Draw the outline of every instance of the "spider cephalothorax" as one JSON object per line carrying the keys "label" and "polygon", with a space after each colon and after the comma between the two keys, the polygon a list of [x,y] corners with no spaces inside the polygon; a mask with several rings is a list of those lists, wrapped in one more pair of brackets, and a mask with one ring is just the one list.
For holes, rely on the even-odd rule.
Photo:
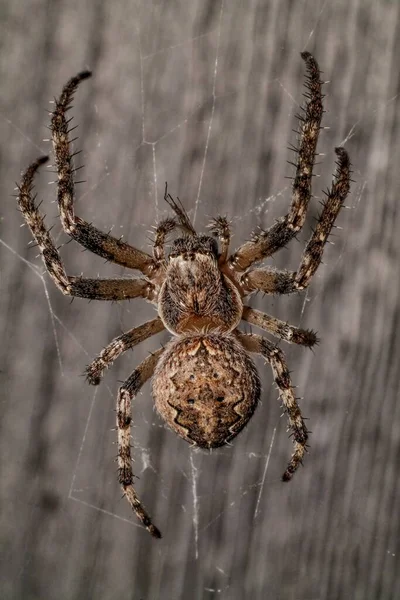
{"label": "spider cephalothorax", "polygon": [[[293,439],[294,451],[283,476],[283,481],[289,481],[301,462],[306,451],[308,433],[296,399],[283,352],[273,343],[260,335],[242,333],[237,326],[243,320],[285,341],[311,347],[318,341],[313,331],[297,328],[246,305],[244,299],[259,289],[267,294],[286,294],[306,289],[321,262],[323,249],[342,205],[349,191],[350,161],[344,148],[336,148],[337,169],[319,218],[296,271],[279,270],[269,267],[251,268],[257,263],[269,257],[292,240],[303,226],[310,198],[314,163],[323,110],[319,64],[306,51],[302,55],[307,67],[307,100],[299,124],[298,156],[289,212],[267,230],[260,230],[229,256],[230,225],[225,217],[217,217],[210,225],[213,234],[218,237],[220,245],[210,236],[198,235],[181,203],[165,192],[165,199],[175,214],[158,224],[151,255],[100,231],[74,214],[74,170],[67,112],[79,83],[90,76],[89,72],[80,73],[65,85],[52,113],[51,128],[58,180],[58,203],[62,225],[66,233],[85,248],[112,262],[141,272],[143,276],[120,279],[91,279],[67,275],[59,253],[39,211],[32,193],[34,174],[48,157],[38,159],[24,173],[19,189],[19,206],[41,251],[46,268],[56,284],[64,294],[97,300],[123,300],[142,297],[157,306],[159,316],[130,330],[111,341],[86,369],[89,384],[99,385],[105,371],[122,353],[167,328],[174,336],[170,344],[147,357],[132,373],[118,390],[117,415],[119,481],[134,512],[154,537],[162,536],[140,501],[133,486],[131,443],[132,401],[145,382],[153,376],[153,394],[158,411],[172,429],[187,441],[205,448],[220,446],[235,437],[254,413],[260,394],[259,376],[248,353],[259,354],[270,364]],[[165,254],[165,240],[178,227],[184,235],[174,241],[169,256]]]}
{"label": "spider cephalothorax", "polygon": [[165,281],[162,285],[159,295],[159,313],[167,329],[173,333],[178,334],[190,331],[199,331],[212,329],[222,331],[231,331],[240,323],[242,312],[242,303],[239,290],[229,278],[223,275],[219,268],[218,261],[218,247],[215,239],[208,236],[195,236],[175,239],[167,264]]}

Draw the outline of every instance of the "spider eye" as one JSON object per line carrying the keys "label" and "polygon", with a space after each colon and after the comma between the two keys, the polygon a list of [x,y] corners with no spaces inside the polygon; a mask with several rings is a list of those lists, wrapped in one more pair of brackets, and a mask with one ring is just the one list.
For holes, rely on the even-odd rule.
{"label": "spider eye", "polygon": [[218,402],[222,402],[224,399],[224,397],[217,397],[216,400]]}
{"label": "spider eye", "polygon": [[192,398],[190,398],[186,401],[190,404],[194,404],[195,402],[196,401]]}

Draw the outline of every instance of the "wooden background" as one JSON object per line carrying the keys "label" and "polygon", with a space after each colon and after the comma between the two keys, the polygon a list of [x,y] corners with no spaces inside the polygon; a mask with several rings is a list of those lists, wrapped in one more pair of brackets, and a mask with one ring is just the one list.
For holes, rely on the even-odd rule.
{"label": "wooden background", "polygon": [[[400,597],[399,458],[400,454],[399,307],[400,214],[398,208],[400,151],[399,128],[400,3],[396,0],[232,0],[148,1],[1,0],[0,214],[1,548],[1,599],[173,600],[178,599],[389,600]],[[49,151],[46,108],[68,78],[84,68],[93,69],[93,79],[81,85],[74,107],[86,183],[77,186],[77,214],[145,249],[150,226],[167,213],[162,198],[166,179],[172,195],[179,195],[200,229],[218,212],[233,218],[236,247],[259,225],[266,227],[286,211],[291,197],[287,145],[295,142],[296,114],[301,99],[304,67],[299,55],[304,48],[315,53],[325,74],[326,111],[319,149],[323,153],[313,188],[317,197],[332,179],[335,145],[345,142],[354,166],[352,191],[322,265],[306,295],[281,298],[256,296],[251,304],[296,325],[317,329],[322,341],[314,354],[299,347],[285,347],[312,436],[304,467],[289,485],[279,482],[292,448],[269,368],[258,362],[263,382],[263,400],[247,429],[228,447],[209,454],[198,452],[166,430],[153,408],[148,384],[135,403],[133,439],[138,491],[165,538],[156,542],[137,523],[118,489],[115,460],[114,404],[119,381],[169,336],[160,334],[119,360],[98,390],[88,387],[81,375],[85,366],[111,338],[153,316],[153,308],[140,300],[120,305],[63,298],[45,272],[35,249],[28,249],[30,235],[11,195],[22,170],[41,153]],[[110,276],[124,272],[70,243],[59,228],[52,175],[43,171],[36,186],[70,274]],[[296,268],[319,203],[314,200],[304,232],[275,258],[275,265]]]}

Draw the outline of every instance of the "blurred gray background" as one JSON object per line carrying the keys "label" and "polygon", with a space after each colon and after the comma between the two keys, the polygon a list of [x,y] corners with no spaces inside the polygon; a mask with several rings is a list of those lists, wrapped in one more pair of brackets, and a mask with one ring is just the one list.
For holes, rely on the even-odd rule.
{"label": "blurred gray background", "polygon": [[[399,359],[399,303],[400,215],[397,207],[400,178],[399,110],[400,4],[397,0],[126,1],[2,0],[0,32],[1,105],[0,109],[1,195],[0,213],[1,549],[0,599],[128,599],[137,600],[178,599],[387,600],[400,598],[399,450],[400,444]],[[314,187],[316,197],[329,185],[334,167],[334,146],[344,142],[354,164],[352,191],[317,275],[306,294],[289,297],[253,297],[251,304],[295,325],[316,329],[322,341],[315,353],[283,344],[312,437],[304,466],[289,485],[279,481],[292,449],[269,367],[257,362],[263,381],[262,402],[246,430],[230,446],[208,454],[194,450],[167,430],[154,410],[148,384],[135,402],[133,440],[138,493],[165,537],[155,542],[131,514],[116,482],[114,408],[118,382],[125,379],[141,360],[169,338],[159,334],[118,360],[98,389],[88,387],[82,375],[85,365],[115,336],[155,315],[152,307],[141,300],[114,304],[64,298],[46,274],[36,249],[29,249],[30,235],[11,195],[21,172],[37,156],[50,151],[47,108],[68,78],[84,68],[93,69],[93,78],[81,85],[73,108],[85,183],[77,185],[76,214],[144,249],[148,248],[150,227],[167,214],[163,196],[165,180],[172,195],[179,196],[200,230],[219,212],[233,219],[235,247],[248,238],[255,226],[266,227],[286,212],[291,198],[288,143],[296,143],[296,114],[302,101],[304,66],[299,54],[305,48],[315,54],[327,79],[324,124]],[[69,273],[109,276],[129,274],[68,242],[58,222],[54,177],[43,169],[36,187]],[[303,233],[272,260],[277,267],[296,268],[319,205],[315,198]]]}

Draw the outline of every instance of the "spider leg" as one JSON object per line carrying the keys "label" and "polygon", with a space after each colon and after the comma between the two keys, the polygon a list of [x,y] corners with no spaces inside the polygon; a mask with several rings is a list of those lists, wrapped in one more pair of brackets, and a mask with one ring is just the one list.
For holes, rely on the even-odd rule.
{"label": "spider leg", "polygon": [[85,372],[88,382],[93,385],[97,385],[101,382],[105,369],[110,367],[117,358],[126,351],[132,348],[150,337],[162,331],[165,327],[160,317],[156,318],[130,330],[115,338],[103,349],[97,358],[93,360],[87,368]]}
{"label": "spider leg", "polygon": [[132,401],[135,397],[143,385],[152,375],[156,365],[164,349],[161,348],[147,358],[134,370],[132,374],[119,389],[117,403],[118,456],[119,476],[119,481],[130,505],[135,514],[153,536],[157,538],[161,538],[161,533],[158,529],[152,522],[150,517],[141,503],[133,487],[133,478],[131,450],[130,437],[131,439],[131,423],[132,419],[131,410]]}
{"label": "spider leg", "polygon": [[73,163],[74,154],[71,152],[69,136],[70,130],[70,121],[66,117],[66,113],[70,109],[74,94],[80,82],[92,76],[88,70],[75,76],[65,85],[59,98],[55,102],[55,107],[51,120],[51,126],[52,138],[55,155],[55,161],[58,174],[58,204],[60,212],[61,221],[64,231],[84,247],[104,258],[126,267],[139,270],[150,278],[156,268],[153,258],[149,255],[110,235],[102,232],[74,214],[74,177],[75,169]]}
{"label": "spider leg", "polygon": [[267,314],[244,305],[242,316],[243,320],[260,328],[287,342],[303,345],[310,348],[319,342],[315,331],[298,328],[291,325]]}
{"label": "spider leg", "polygon": [[267,267],[260,269],[255,269],[244,274],[240,280],[244,296],[248,295],[255,291],[261,291],[267,294],[289,294],[297,291],[294,284],[296,274],[297,273],[285,270],[279,270],[272,267]]}
{"label": "spider leg", "polygon": [[326,193],[326,199],[323,204],[323,208],[314,231],[306,247],[299,267],[296,274],[295,283],[297,289],[305,289],[309,284],[311,279],[321,262],[324,248],[339,212],[350,190],[351,163],[348,154],[341,146],[335,149],[338,158],[337,167],[332,186]]}
{"label": "spider leg", "polygon": [[47,161],[47,157],[41,157],[35,162],[31,164],[23,175],[21,183],[18,187],[19,191],[18,202],[19,207],[39,247],[47,270],[57,286],[64,294],[74,296],[99,300],[121,300],[139,297],[145,298],[151,301],[155,299],[155,286],[147,280],[138,278],[122,279],[86,279],[82,277],[67,276],[60,255],[50,234],[44,224],[44,216],[40,214],[39,210],[35,202],[36,197],[32,196],[34,176],[40,166]]}
{"label": "spider leg", "polygon": [[284,246],[298,233],[303,226],[311,194],[311,185],[317,145],[323,111],[320,71],[317,62],[309,52],[302,52],[301,56],[306,63],[307,75],[305,86],[309,92],[305,96],[307,100],[304,109],[304,115],[297,115],[300,123],[300,133],[299,148],[295,150],[297,154],[296,174],[294,180],[292,190],[292,200],[289,213],[278,221],[266,231],[262,230],[254,234],[252,240],[242,245],[229,259],[229,265],[236,271],[243,271],[249,268],[253,263],[261,260],[271,255]]}
{"label": "spider leg", "polygon": [[324,248],[342,206],[350,190],[351,164],[347,152],[339,146],[335,151],[338,158],[336,170],[331,188],[326,193],[326,199],[323,205],[323,209],[318,219],[317,224],[305,249],[297,272],[281,271],[270,269],[256,269],[244,274],[240,279],[246,295],[256,290],[260,290],[270,294],[277,293],[285,294],[306,289],[321,262]]}
{"label": "spider leg", "polygon": [[156,304],[156,293],[154,285],[145,279],[139,278],[114,279],[110,278],[98,279],[93,279],[80,277],[68,276],[70,284],[70,288],[66,290],[62,290],[64,294],[95,300],[118,301],[126,300],[140,297]]}
{"label": "spider leg", "polygon": [[293,437],[294,447],[294,451],[286,469],[282,477],[282,481],[289,481],[301,463],[307,448],[308,432],[298,404],[294,392],[286,362],[284,353],[276,346],[261,336],[253,334],[244,334],[236,330],[236,333],[240,341],[248,352],[261,354],[267,360],[271,366],[277,387],[279,391],[279,395],[288,418],[289,428]]}
{"label": "spider leg", "polygon": [[218,236],[221,244],[221,252],[219,258],[219,262],[220,266],[226,263],[228,255],[229,246],[231,238],[231,228],[230,223],[226,217],[218,216],[217,218],[212,220],[208,227],[214,235]]}

